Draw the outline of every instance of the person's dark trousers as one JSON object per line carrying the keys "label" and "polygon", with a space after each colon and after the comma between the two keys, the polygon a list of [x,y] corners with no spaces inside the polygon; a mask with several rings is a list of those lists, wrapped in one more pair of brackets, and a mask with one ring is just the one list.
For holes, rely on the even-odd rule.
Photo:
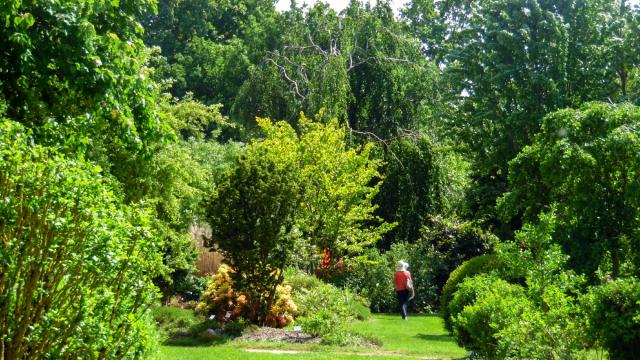
{"label": "person's dark trousers", "polygon": [[407,290],[402,290],[400,291],[396,291],[396,296],[401,309],[402,316],[403,320],[407,318],[407,314],[409,297],[409,291]]}

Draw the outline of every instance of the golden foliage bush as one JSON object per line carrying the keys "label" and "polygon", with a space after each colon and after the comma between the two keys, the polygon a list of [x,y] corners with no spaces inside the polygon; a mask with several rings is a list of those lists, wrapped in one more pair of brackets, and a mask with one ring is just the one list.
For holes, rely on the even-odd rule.
{"label": "golden foliage bush", "polygon": [[[228,265],[222,264],[203,293],[200,301],[196,307],[196,311],[206,315],[215,315],[215,319],[222,321],[235,320],[241,318],[254,322],[257,320],[257,310],[248,295],[234,289],[234,283],[231,275],[233,271]],[[297,313],[297,305],[293,302],[291,294],[292,288],[288,285],[281,285],[277,287],[274,301],[267,318],[266,325],[274,327],[284,327],[293,321],[294,317]]]}

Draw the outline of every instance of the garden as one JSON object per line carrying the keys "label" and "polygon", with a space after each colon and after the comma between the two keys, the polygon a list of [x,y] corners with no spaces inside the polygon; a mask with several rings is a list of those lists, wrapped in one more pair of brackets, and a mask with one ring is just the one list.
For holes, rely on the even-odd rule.
{"label": "garden", "polygon": [[[350,1],[338,9],[335,1],[306,3],[265,0],[8,0],[0,3],[0,265],[0,360],[33,359],[498,359],[635,359],[640,349],[640,3],[630,0],[410,0]],[[203,257],[217,260],[204,268]]]}

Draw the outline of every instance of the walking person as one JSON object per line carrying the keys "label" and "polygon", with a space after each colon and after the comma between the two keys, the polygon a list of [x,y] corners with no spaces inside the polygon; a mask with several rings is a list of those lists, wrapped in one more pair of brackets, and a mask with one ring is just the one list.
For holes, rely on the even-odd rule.
{"label": "walking person", "polygon": [[408,270],[409,265],[407,262],[400,260],[397,265],[396,270],[394,277],[396,296],[400,306],[403,320],[407,320],[408,305],[409,301],[415,296],[411,274]]}

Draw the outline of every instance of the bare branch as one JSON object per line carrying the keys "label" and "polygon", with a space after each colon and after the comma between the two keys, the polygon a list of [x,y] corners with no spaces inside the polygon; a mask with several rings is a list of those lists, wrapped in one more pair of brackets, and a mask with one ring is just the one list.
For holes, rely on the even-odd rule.
{"label": "bare branch", "polygon": [[284,66],[280,65],[270,57],[266,57],[266,61],[270,62],[276,66],[280,70],[282,74],[285,78],[288,81],[293,85],[295,94],[302,100],[305,100],[305,96],[302,95],[299,90],[298,82],[290,78],[287,73],[286,69]]}

